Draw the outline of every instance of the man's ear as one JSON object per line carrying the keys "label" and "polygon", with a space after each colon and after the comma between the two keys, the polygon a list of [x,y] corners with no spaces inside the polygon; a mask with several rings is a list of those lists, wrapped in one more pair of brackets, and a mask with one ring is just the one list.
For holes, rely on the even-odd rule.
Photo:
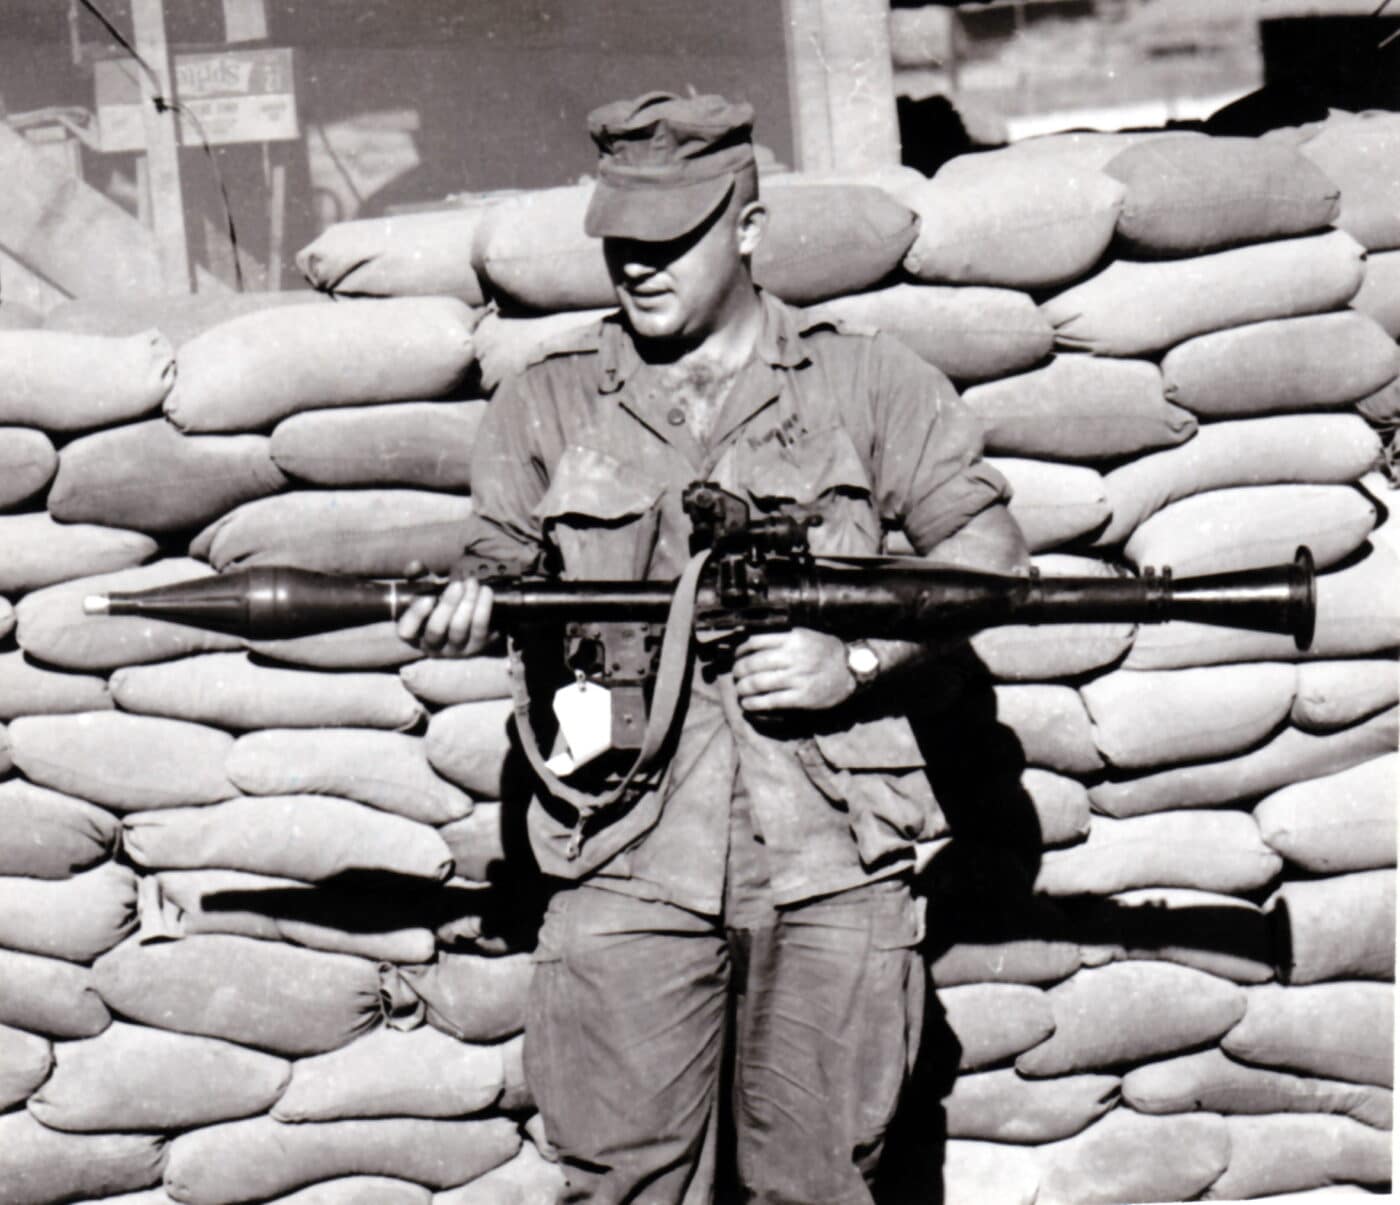
{"label": "man's ear", "polygon": [[766,205],[760,199],[747,203],[740,212],[736,228],[736,236],[737,248],[741,256],[750,257],[759,245],[765,232],[769,215]]}

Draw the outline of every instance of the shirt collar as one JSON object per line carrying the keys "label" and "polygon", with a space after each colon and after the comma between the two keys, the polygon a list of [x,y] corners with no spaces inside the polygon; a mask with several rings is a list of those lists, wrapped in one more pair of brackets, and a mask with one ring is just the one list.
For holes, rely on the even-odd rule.
{"label": "shirt collar", "polygon": [[[774,367],[791,368],[800,366],[809,360],[803,343],[799,312],[760,288],[761,323],[753,352],[760,360]],[[620,311],[602,318],[602,335],[599,348],[599,368],[600,390],[605,393],[618,393],[642,363]]]}

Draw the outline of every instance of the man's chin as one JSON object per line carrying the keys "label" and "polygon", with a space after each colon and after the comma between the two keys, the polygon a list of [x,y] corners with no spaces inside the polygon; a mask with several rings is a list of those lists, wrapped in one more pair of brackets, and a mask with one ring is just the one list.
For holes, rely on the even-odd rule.
{"label": "man's chin", "polygon": [[675,338],[681,333],[680,329],[682,324],[680,318],[673,313],[653,311],[635,306],[624,304],[623,308],[629,324],[636,335],[643,338],[655,340],[665,340]]}

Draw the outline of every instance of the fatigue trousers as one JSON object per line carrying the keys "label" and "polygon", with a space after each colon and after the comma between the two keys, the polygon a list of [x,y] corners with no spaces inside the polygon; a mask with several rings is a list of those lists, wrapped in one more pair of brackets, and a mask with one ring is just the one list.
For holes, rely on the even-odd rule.
{"label": "fatigue trousers", "polygon": [[[790,907],[774,907],[760,845],[741,795],[734,807],[723,916],[711,917],[586,882],[561,891],[552,899],[540,937],[527,1023],[526,1075],[568,1179],[564,1202],[702,1205],[743,1201],[797,1205],[867,1205],[885,1134],[916,1056],[925,996],[920,907],[903,878],[890,878]],[[740,1188],[728,1190],[729,1177],[716,1174],[732,1161]],[[733,1113],[721,1117],[726,1096]]]}

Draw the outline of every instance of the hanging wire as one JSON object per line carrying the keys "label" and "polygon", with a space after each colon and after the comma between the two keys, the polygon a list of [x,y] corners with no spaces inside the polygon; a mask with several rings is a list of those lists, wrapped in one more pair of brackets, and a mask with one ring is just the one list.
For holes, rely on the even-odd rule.
{"label": "hanging wire", "polygon": [[235,222],[226,185],[212,146],[207,137],[202,122],[191,109],[163,95],[160,78],[151,65],[92,0],[79,0],[82,5],[104,28],[108,33],[133,59],[149,80],[153,92],[152,103],[158,113],[170,112],[189,121],[193,127],[208,160],[221,198],[233,261],[236,289],[240,293],[245,290]]}

